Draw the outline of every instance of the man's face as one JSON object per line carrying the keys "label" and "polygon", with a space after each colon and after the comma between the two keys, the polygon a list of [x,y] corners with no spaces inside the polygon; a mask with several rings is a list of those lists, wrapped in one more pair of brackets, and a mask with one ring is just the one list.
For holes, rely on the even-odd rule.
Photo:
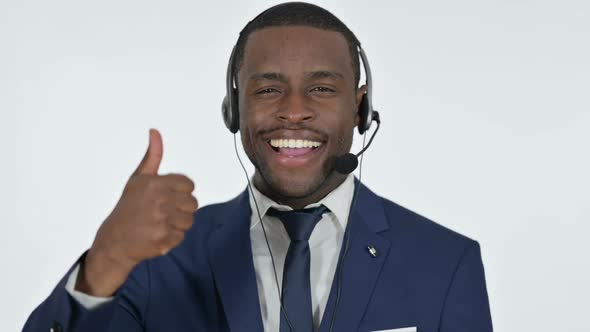
{"label": "man's face", "polygon": [[245,151],[256,168],[255,181],[276,196],[286,198],[303,198],[320,191],[338,176],[333,169],[334,158],[349,152],[352,142],[353,130],[357,122],[357,109],[364,89],[357,89],[347,42],[343,35],[337,32],[302,26],[287,26],[262,29],[252,33],[247,41],[242,65],[238,74],[238,81],[241,137]]}

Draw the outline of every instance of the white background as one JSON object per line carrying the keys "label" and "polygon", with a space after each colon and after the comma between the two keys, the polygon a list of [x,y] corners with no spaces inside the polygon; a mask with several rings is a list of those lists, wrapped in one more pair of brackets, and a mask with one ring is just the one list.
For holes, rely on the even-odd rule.
{"label": "white background", "polygon": [[[448,1],[318,1],[342,19],[360,38],[372,64],[374,80],[374,105],[382,113],[383,127],[365,158],[363,181],[379,194],[481,242],[495,331],[580,331],[588,329],[590,265],[589,149],[590,135],[590,1]],[[195,180],[201,205],[229,199],[243,189],[246,181],[233,152],[232,138],[220,119],[227,57],[244,24],[275,1],[192,1],[0,1],[0,258],[0,321],[5,331],[20,331],[27,316],[50,292],[77,257],[91,244],[95,231],[117,201],[124,184],[147,148],[148,128],[161,129],[165,148],[162,172],[183,172]]]}

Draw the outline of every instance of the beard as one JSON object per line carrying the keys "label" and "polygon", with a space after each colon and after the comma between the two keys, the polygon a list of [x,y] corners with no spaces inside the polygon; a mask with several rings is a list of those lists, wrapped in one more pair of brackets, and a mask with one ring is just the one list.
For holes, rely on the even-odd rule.
{"label": "beard", "polygon": [[[263,149],[267,149],[263,139],[257,139],[282,127],[258,131],[249,135],[242,131],[242,143],[247,156],[255,168],[253,183],[258,190],[278,203],[299,200],[309,200],[313,201],[321,199],[327,193],[326,189],[342,181],[345,177],[335,171],[334,166],[336,157],[344,154],[349,151],[352,144],[352,129],[341,132],[326,141],[325,151],[321,151],[323,160],[311,168],[307,167],[301,168],[278,168],[274,165],[271,166],[266,158],[268,153]],[[319,137],[329,138],[330,135],[320,130],[307,127],[301,129],[315,131]]]}

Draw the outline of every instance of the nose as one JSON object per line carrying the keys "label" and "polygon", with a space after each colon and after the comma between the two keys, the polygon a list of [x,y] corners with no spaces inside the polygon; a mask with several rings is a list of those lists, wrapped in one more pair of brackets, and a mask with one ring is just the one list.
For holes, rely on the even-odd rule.
{"label": "nose", "polygon": [[309,121],[315,117],[315,113],[309,106],[305,101],[305,97],[297,93],[291,93],[285,97],[283,102],[279,110],[276,115],[278,119],[282,122],[295,123],[299,123]]}

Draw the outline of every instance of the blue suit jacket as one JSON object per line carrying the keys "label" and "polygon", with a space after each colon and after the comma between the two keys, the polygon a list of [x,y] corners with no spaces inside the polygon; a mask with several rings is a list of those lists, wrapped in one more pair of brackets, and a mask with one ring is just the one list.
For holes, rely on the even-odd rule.
{"label": "blue suit jacket", "polygon": [[[331,290],[319,331],[327,332],[336,309],[334,331],[372,331],[416,326],[418,332],[486,332],[492,329],[484,272],[478,243],[376,195],[361,184],[356,203],[351,213],[348,251],[342,262],[340,303],[335,307],[337,277]],[[23,331],[48,331],[53,326],[55,331],[123,331],[127,332],[150,331],[263,331],[249,232],[251,214],[247,190],[240,195],[231,201],[201,208],[194,214],[195,222],[180,245],[164,256],[142,262],[133,271],[112,302],[93,310],[85,310],[64,290],[67,274],[49,296],[31,315]],[[373,258],[366,249],[371,244],[379,254]]]}

